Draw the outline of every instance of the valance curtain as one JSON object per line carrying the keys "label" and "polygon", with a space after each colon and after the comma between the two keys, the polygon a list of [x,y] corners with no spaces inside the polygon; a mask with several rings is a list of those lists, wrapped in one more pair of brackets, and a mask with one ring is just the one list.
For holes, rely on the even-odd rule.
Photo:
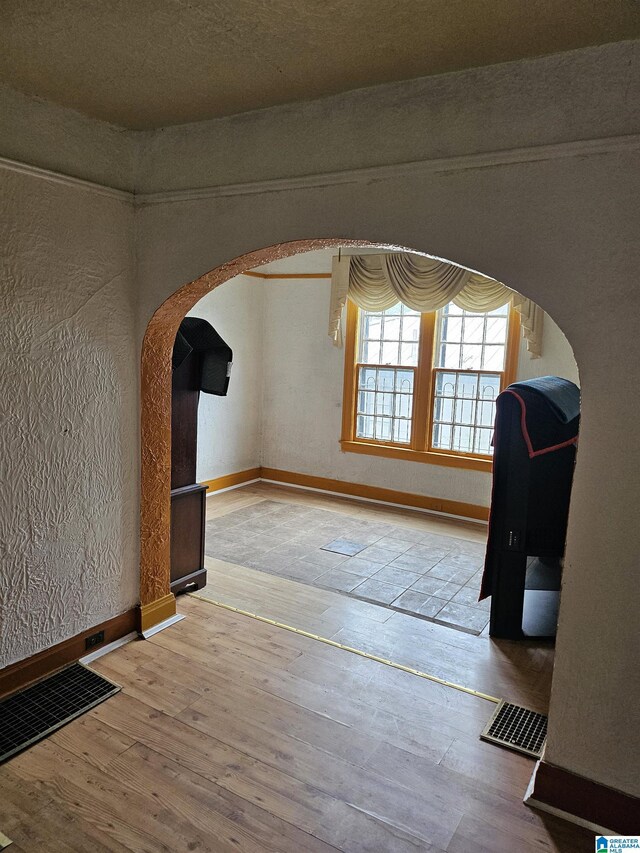
{"label": "valance curtain", "polygon": [[499,282],[441,260],[407,253],[388,254],[348,255],[333,258],[329,335],[337,346],[342,346],[341,314],[348,298],[352,299],[360,308],[371,311],[382,311],[400,302],[412,309],[422,313],[439,310],[452,301],[461,308],[478,313],[489,312],[509,302],[520,315],[528,352],[533,359],[541,355],[543,312],[537,305]]}

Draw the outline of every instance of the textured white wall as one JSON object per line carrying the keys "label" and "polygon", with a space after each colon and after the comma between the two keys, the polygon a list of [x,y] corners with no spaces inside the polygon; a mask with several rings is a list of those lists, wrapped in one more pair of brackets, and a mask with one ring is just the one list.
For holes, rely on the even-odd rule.
{"label": "textured white wall", "polygon": [[[488,506],[490,501],[491,475],[486,473],[447,468],[442,466],[342,452],[338,443],[341,432],[344,350],[334,347],[327,334],[330,293],[330,281],[300,279],[265,283],[264,409],[262,462],[264,466],[389,488],[440,498]],[[554,373],[564,375],[569,367],[570,379],[575,378],[576,370],[571,348],[555,323],[545,317],[544,358],[531,360],[522,348],[518,379]],[[304,255],[297,268],[304,269]]]}
{"label": "textured white wall", "polygon": [[134,174],[137,147],[134,135],[110,124],[90,119],[70,109],[18,92],[0,83],[0,156],[103,185],[129,191],[134,189]]}
{"label": "textured white wall", "polygon": [[96,193],[0,170],[1,194],[8,214],[0,217],[0,366],[0,668],[64,639],[128,609],[138,601],[138,362],[134,333],[134,290],[132,276],[132,207]]}
{"label": "textured white wall", "polygon": [[196,304],[189,314],[208,320],[233,350],[233,365],[227,397],[220,397],[202,393],[200,397],[198,417],[198,433],[197,480],[203,481],[256,467],[261,464],[263,330],[263,282],[256,278],[239,276],[211,293]]}
{"label": "textured white wall", "polygon": [[220,185],[315,174],[457,156],[628,133],[631,121],[640,130],[640,104],[631,96],[629,85],[638,57],[640,42],[623,42],[526,61],[508,63],[362,89],[322,99],[252,112],[187,126],[167,127],[158,133],[142,133],[136,186],[142,192]]}
{"label": "textured white wall", "polygon": [[545,375],[555,375],[560,376],[580,385],[577,365],[571,347],[562,331],[552,318],[546,315],[544,319],[543,336],[543,348],[542,357],[535,359],[531,359],[526,351],[526,341],[522,338],[520,347],[518,367],[518,379],[523,380]]}

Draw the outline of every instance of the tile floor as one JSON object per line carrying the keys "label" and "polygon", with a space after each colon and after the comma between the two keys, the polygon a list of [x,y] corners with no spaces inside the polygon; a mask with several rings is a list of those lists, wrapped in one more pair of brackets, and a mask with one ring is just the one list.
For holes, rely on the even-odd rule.
{"label": "tile floor", "polygon": [[207,522],[205,550],[208,556],[345,594],[478,634],[485,628],[489,620],[489,601],[477,602],[484,556],[484,545],[465,540],[368,520],[303,505],[264,500]]}

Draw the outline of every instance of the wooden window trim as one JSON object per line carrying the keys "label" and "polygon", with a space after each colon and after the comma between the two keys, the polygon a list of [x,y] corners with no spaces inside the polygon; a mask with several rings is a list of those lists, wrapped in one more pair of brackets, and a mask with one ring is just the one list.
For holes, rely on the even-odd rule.
{"label": "wooden window trim", "polygon": [[[407,446],[359,438],[355,438],[355,423],[356,411],[359,308],[348,298],[347,303],[344,355],[344,374],[341,445],[342,451],[487,472],[492,472],[492,459],[485,456],[429,449],[433,414],[433,386],[436,370],[433,365],[433,358],[436,335],[436,312],[421,314],[419,351],[415,386],[411,444]],[[516,380],[520,338],[520,317],[512,307],[509,313],[509,325],[501,390]],[[426,382],[420,379],[425,376],[429,377]]]}

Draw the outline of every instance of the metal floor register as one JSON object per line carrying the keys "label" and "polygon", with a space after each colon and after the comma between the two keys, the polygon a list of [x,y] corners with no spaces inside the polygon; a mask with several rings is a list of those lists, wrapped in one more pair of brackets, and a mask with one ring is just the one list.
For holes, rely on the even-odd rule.
{"label": "metal floor register", "polygon": [[0,701],[0,764],[87,711],[119,691],[120,687],[82,665],[76,663]]}
{"label": "metal floor register", "polygon": [[501,700],[495,711],[481,735],[481,739],[517,751],[534,758],[540,757],[546,736],[548,719],[546,715]]}

